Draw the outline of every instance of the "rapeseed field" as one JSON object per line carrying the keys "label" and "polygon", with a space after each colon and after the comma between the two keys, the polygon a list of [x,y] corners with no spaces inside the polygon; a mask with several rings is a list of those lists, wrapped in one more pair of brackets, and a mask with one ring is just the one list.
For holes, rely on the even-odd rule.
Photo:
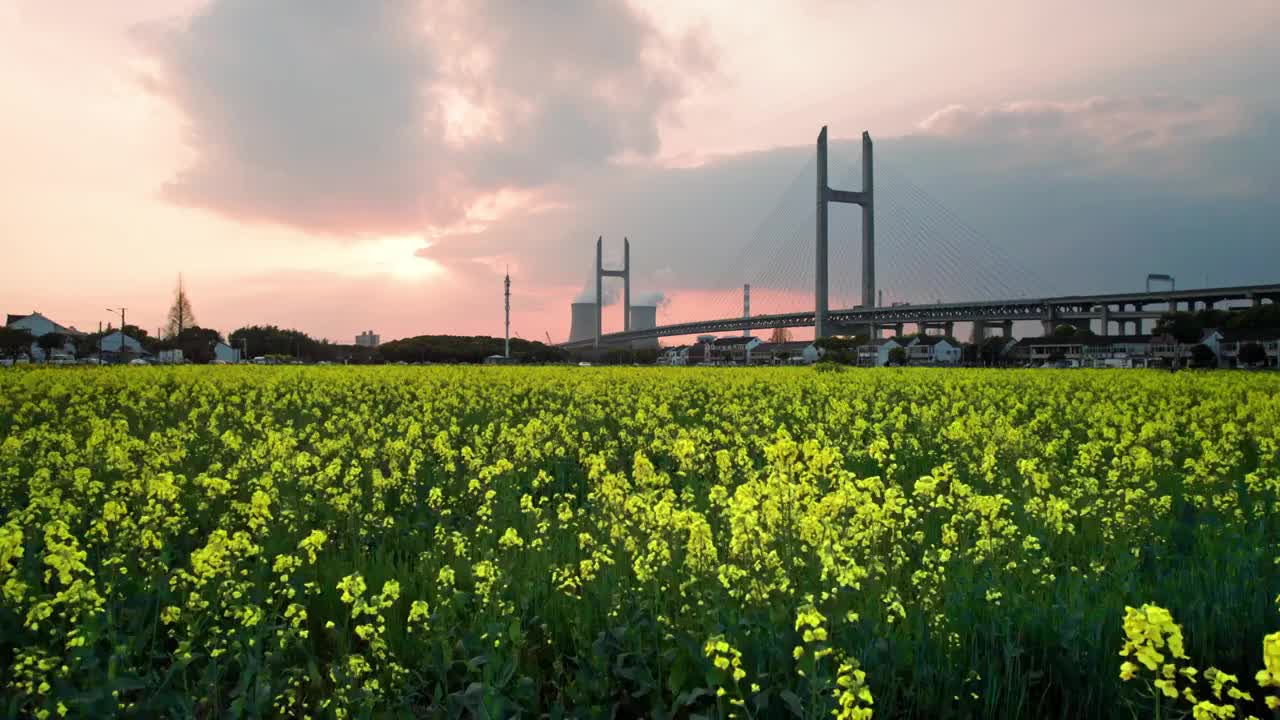
{"label": "rapeseed field", "polygon": [[397,717],[916,718],[1273,717],[1280,684],[1280,375],[1238,373],[885,369],[821,374],[808,369],[405,367],[364,368],[183,367],[0,371],[0,706],[7,717]]}

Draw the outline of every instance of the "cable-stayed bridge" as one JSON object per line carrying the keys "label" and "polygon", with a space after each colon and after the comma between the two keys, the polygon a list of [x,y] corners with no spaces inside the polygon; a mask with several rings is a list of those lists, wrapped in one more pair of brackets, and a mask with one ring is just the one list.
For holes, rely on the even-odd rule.
{"label": "cable-stayed bridge", "polygon": [[[597,241],[594,308],[576,304],[574,329],[563,347],[573,349],[616,346],[652,338],[813,326],[815,335],[902,333],[904,325],[952,335],[957,322],[969,325],[971,339],[980,339],[993,329],[1009,336],[1014,322],[1040,322],[1047,333],[1059,324],[1097,328],[1100,334],[1142,332],[1144,320],[1153,322],[1172,309],[1212,308],[1219,303],[1280,301],[1280,283],[1248,286],[1150,290],[1141,292],[1076,295],[1061,293],[1055,285],[990,242],[949,209],[890,165],[874,166],[872,140],[863,132],[860,164],[833,163],[838,172],[831,174],[826,127],[819,134],[815,153],[793,179],[747,243],[721,269],[709,286],[720,290],[699,300],[697,315],[702,320],[632,325],[629,241],[625,241],[624,268],[605,270],[601,242]],[[603,333],[601,321],[604,277],[622,277],[625,284],[623,331]],[[849,237],[854,224],[860,227],[861,242],[829,242],[834,224],[836,238]],[[578,323],[578,309],[593,313],[592,322]],[[942,296],[973,298],[962,302],[940,300]],[[861,272],[840,271],[857,266]]]}

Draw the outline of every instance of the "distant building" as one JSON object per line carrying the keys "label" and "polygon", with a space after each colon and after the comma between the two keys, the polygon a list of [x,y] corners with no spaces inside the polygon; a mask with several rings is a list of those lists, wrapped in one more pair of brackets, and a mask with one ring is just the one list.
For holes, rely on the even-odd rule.
{"label": "distant building", "polygon": [[751,358],[752,364],[786,365],[791,364],[812,364],[818,361],[821,353],[812,341],[788,341],[776,343],[762,343],[754,347],[751,351]]}
{"label": "distant building", "polygon": [[879,367],[886,366],[889,362],[889,356],[892,350],[907,347],[900,338],[871,338],[865,343],[859,346],[857,351],[858,365],[863,366],[874,366]]}
{"label": "distant building", "polygon": [[374,334],[372,330],[368,330],[356,336],[355,343],[359,347],[376,348],[380,343],[380,335]]}
{"label": "distant building", "polygon": [[12,329],[19,329],[26,330],[34,337],[38,337],[55,332],[71,337],[83,336],[81,332],[72,327],[63,326],[37,312],[33,312],[27,315],[7,314],[6,326]]}
{"label": "distant building", "polygon": [[1108,367],[1141,368],[1156,364],[1185,363],[1190,359],[1189,345],[1179,343],[1171,337],[1138,335],[1130,336],[1117,336],[1078,335],[1063,337],[1024,338],[1016,344],[1015,357],[1036,366],[1064,361],[1078,367]]}
{"label": "distant building", "polygon": [[1264,366],[1273,368],[1280,366],[1280,329],[1208,329],[1201,342],[1215,353],[1220,367],[1239,367],[1244,364],[1237,358],[1242,347],[1249,344],[1257,344],[1263,348],[1265,355]]}
{"label": "distant building", "polygon": [[706,364],[711,364],[716,360],[714,349],[715,336],[700,336],[697,342],[684,350],[685,364],[689,365]]}
{"label": "distant building", "polygon": [[232,364],[237,363],[241,360],[241,354],[240,350],[231,346],[224,342],[218,341],[213,348],[215,362]]}
{"label": "distant building", "polygon": [[75,340],[85,335],[73,327],[62,326],[36,311],[26,315],[16,314],[8,314],[6,318],[6,327],[15,330],[25,330],[35,339],[51,333],[58,333],[66,339],[62,348],[56,348],[51,351],[52,358],[46,358],[44,349],[34,341],[28,351],[29,357],[36,361],[42,361],[59,357],[74,357],[76,351]]}
{"label": "distant building", "polygon": [[753,349],[761,344],[760,340],[752,336],[731,336],[718,338],[711,343],[711,353],[713,362],[740,364],[747,364],[751,362],[751,353]]}
{"label": "distant building", "polygon": [[145,354],[140,342],[131,336],[126,335],[117,330],[100,338],[98,350],[102,353],[127,353],[137,355]]}
{"label": "distant building", "polygon": [[918,337],[908,345],[908,355],[911,363],[940,364],[955,364],[961,361],[962,349],[959,343],[954,342],[943,336],[925,336]]}
{"label": "distant building", "polygon": [[663,348],[657,360],[657,364],[663,365],[682,366],[688,364],[690,350],[692,346],[688,345],[680,345],[678,346]]}

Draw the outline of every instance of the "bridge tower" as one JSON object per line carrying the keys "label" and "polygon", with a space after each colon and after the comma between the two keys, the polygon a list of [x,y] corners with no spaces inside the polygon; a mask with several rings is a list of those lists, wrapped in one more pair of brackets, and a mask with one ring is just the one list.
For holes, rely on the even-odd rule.
{"label": "bridge tower", "polygon": [[631,330],[631,304],[630,283],[629,240],[624,237],[624,261],[622,270],[607,270],[603,268],[602,235],[597,239],[596,266],[595,330],[594,347],[599,350],[602,331],[603,299],[603,278],[608,277],[622,277],[624,284],[624,331]]}
{"label": "bridge tower", "polygon": [[874,242],[873,159],[872,141],[867,131],[862,133],[862,181],[863,189],[859,192],[833,189],[828,184],[827,141],[827,127],[823,126],[817,141],[817,207],[816,230],[815,315],[815,338],[827,337],[831,329],[828,322],[828,202],[840,202],[860,205],[862,210],[862,306],[869,308],[876,306]]}

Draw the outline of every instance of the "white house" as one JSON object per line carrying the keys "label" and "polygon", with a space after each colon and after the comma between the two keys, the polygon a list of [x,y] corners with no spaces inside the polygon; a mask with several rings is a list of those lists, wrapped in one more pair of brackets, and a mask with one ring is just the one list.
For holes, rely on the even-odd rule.
{"label": "white house", "polygon": [[712,342],[712,360],[737,364],[744,364],[749,363],[751,352],[762,343],[758,338],[751,336],[730,336],[718,338]]}
{"label": "white house", "polygon": [[214,358],[215,362],[232,364],[240,362],[241,357],[240,350],[232,347],[225,342],[219,341],[213,346]]}
{"label": "white house", "polygon": [[961,362],[962,349],[960,345],[943,336],[924,336],[915,338],[907,348],[911,363],[954,364]]}
{"label": "white house", "polygon": [[102,337],[99,341],[99,352],[105,352],[118,353],[122,351],[135,354],[143,354],[144,351],[140,342],[131,336],[126,335],[118,330]]}
{"label": "white house", "polygon": [[664,348],[657,361],[658,364],[676,366],[688,365],[689,353],[691,346],[687,345],[681,345],[672,347]]}
{"label": "white house", "polygon": [[[76,338],[83,337],[83,333],[72,327],[63,326],[37,312],[33,312],[27,315],[21,315],[9,314],[6,319],[6,327],[16,330],[25,330],[35,339],[51,333],[58,333],[66,339],[62,348],[55,348],[52,352],[52,356],[74,357],[76,349],[74,342]],[[33,360],[42,361],[46,359],[44,350],[39,346],[37,342],[33,342],[28,353]]]}
{"label": "white house", "polygon": [[762,343],[753,347],[751,351],[751,364],[814,364],[820,359],[820,351],[812,341],[788,341],[779,343]]}
{"label": "white house", "polygon": [[907,347],[900,338],[874,338],[858,347],[858,364],[864,366],[886,366],[889,362],[889,356],[893,349]]}

